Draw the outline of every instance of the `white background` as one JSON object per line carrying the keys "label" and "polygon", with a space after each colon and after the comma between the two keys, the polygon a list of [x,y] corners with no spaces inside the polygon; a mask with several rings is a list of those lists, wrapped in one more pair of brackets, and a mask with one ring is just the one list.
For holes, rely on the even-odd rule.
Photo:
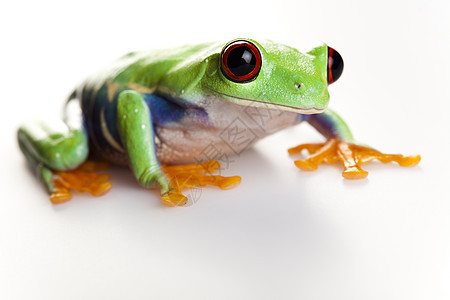
{"label": "white background", "polygon": [[[450,221],[449,138],[450,2],[446,0],[414,1],[223,1],[219,3],[192,1],[48,1],[4,1],[0,6],[1,153],[0,250],[0,299],[450,299]],[[214,40],[226,41],[238,37],[267,38],[296,47],[304,52],[324,41],[339,51],[346,62],[342,78],[330,87],[331,106],[346,119],[357,139],[383,151],[423,155],[419,167],[406,168],[378,163],[368,164],[369,178],[355,182],[342,179],[340,166],[322,166],[314,173],[299,171],[285,150],[300,143],[323,141],[307,124],[281,132],[258,143],[255,148],[236,157],[224,174],[243,176],[241,186],[228,191],[205,187],[195,205],[184,208],[168,208],[161,206],[157,192],[141,189],[127,169],[111,168],[114,189],[101,199],[79,194],[71,202],[56,206],[51,205],[43,188],[28,169],[17,145],[15,136],[18,125],[26,120],[59,116],[64,99],[75,85],[87,75],[128,51]]]}

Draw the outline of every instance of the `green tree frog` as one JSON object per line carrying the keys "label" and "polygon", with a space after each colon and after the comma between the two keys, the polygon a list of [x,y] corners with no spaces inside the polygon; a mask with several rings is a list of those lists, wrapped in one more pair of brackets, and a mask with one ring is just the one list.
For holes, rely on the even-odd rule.
{"label": "green tree frog", "polygon": [[105,174],[97,173],[102,167],[99,163],[86,162],[89,151],[109,162],[130,167],[141,186],[159,188],[163,204],[170,206],[184,205],[188,199],[180,191],[185,187],[201,186],[207,184],[228,188],[241,182],[238,176],[227,177],[211,174],[219,168],[218,156],[238,154],[248,148],[259,139],[290,126],[306,121],[328,139],[322,144],[304,144],[288,150],[294,154],[305,149],[310,153],[309,157],[295,161],[295,165],[304,170],[314,170],[322,162],[332,163],[339,161],[344,165],[343,177],[350,179],[364,178],[368,174],[359,166],[375,158],[383,162],[396,161],[402,166],[418,164],[420,156],[389,155],[355,143],[348,126],[335,112],[327,108],[329,100],[328,86],[339,78],[343,70],[343,61],[339,52],[324,44],[304,53],[290,47],[267,40],[237,39],[227,43],[219,42],[190,45],[172,49],[156,50],[129,53],[105,69],[90,77],[75,89],[66,102],[64,119],[55,123],[35,122],[22,125],[18,131],[18,143],[29,164],[44,183],[54,204],[64,202],[71,198],[71,189],[90,192],[95,195],[102,195],[112,187]]}

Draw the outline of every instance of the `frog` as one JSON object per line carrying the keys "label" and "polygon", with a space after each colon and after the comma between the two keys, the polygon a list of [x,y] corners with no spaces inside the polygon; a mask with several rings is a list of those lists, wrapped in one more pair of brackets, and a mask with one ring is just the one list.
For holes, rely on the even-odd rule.
{"label": "frog", "polygon": [[[96,196],[106,194],[112,186],[108,174],[102,173],[106,166],[102,161],[129,167],[141,187],[159,189],[162,204],[169,206],[184,206],[188,200],[182,189],[210,185],[225,189],[238,185],[242,179],[238,176],[223,176],[215,174],[221,170],[217,155],[205,155],[213,150],[222,156],[237,155],[253,146],[255,142],[280,130],[306,122],[327,139],[322,143],[301,144],[288,150],[289,154],[307,153],[306,157],[294,161],[295,166],[306,171],[316,170],[321,163],[341,163],[344,168],[342,174],[345,179],[363,179],[369,174],[360,165],[376,159],[384,163],[396,162],[401,166],[414,166],[421,160],[420,155],[406,156],[399,154],[386,154],[357,142],[343,119],[328,106],[330,97],[328,87],[339,79],[343,71],[344,63],[341,54],[325,43],[305,53],[286,45],[267,40],[257,40],[249,38],[240,38],[225,42],[212,42],[188,45],[167,49],[158,49],[130,52],[102,70],[91,75],[74,89],[65,103],[63,119],[27,122],[17,130],[18,144],[28,163],[43,183],[53,203],[64,203],[72,198],[73,190],[88,192]],[[98,159],[92,161],[92,154]]]}

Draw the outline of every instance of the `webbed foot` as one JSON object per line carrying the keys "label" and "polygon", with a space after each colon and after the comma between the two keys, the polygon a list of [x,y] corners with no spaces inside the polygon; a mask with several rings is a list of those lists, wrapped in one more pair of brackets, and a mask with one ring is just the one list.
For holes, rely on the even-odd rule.
{"label": "webbed foot", "polygon": [[161,167],[169,180],[170,190],[161,196],[161,201],[164,205],[172,207],[186,205],[188,198],[182,194],[182,189],[192,187],[210,185],[216,186],[222,189],[229,189],[235,187],[240,183],[241,179],[239,176],[226,177],[218,175],[211,175],[220,168],[220,163],[217,161],[208,161],[203,163],[184,165],[180,165],[170,166],[164,165]]}
{"label": "webbed foot", "polygon": [[419,163],[421,158],[420,155],[412,156],[405,156],[397,154],[385,154],[366,146],[359,145],[336,138],[330,138],[325,143],[313,144],[302,144],[296,147],[288,149],[289,154],[294,154],[299,153],[305,149],[311,154],[308,158],[294,161],[295,165],[299,168],[306,171],[311,171],[317,169],[318,165],[323,162],[330,164],[340,161],[344,165],[343,177],[347,179],[363,179],[369,174],[361,168],[361,165],[370,161],[377,159],[383,163],[387,163],[393,161],[397,162],[401,166],[413,166]]}
{"label": "webbed foot", "polygon": [[95,196],[101,196],[107,193],[112,188],[112,183],[107,181],[111,175],[107,174],[99,174],[95,173],[107,169],[107,163],[91,162],[85,162],[75,170],[67,171],[55,171],[53,174],[53,188],[50,197],[50,201],[55,204],[67,202],[72,198],[71,190],[76,190],[82,192],[88,192]]}

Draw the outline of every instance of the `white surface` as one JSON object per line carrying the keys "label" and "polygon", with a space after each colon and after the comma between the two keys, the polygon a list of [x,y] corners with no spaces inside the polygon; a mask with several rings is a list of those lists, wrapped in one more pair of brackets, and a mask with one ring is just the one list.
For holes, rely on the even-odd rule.
{"label": "white surface", "polygon": [[[280,1],[272,2],[226,1],[217,6],[208,2],[186,1],[182,3],[141,1],[100,1],[10,1],[0,7],[2,107],[1,128],[3,143],[1,148],[0,255],[0,299],[450,299],[450,280],[449,103],[450,3],[443,1]],[[89,73],[130,50],[246,36],[268,38],[307,50],[323,41],[338,50],[344,58],[345,70],[341,79],[330,87],[331,106],[344,116],[358,139],[383,151],[423,155],[419,167],[408,169],[374,163],[366,166],[370,178],[356,182],[342,180],[338,166],[323,166],[314,173],[300,172],[286,152],[287,148],[303,142],[321,141],[321,137],[306,125],[284,131],[259,143],[255,148],[237,158],[224,173],[243,177],[240,187],[227,191],[205,188],[195,206],[172,209],[161,206],[156,192],[141,189],[126,170],[112,169],[114,188],[107,196],[96,198],[80,195],[67,204],[52,207],[44,190],[27,168],[15,140],[16,127],[25,120],[59,114],[64,99],[76,83]]]}

